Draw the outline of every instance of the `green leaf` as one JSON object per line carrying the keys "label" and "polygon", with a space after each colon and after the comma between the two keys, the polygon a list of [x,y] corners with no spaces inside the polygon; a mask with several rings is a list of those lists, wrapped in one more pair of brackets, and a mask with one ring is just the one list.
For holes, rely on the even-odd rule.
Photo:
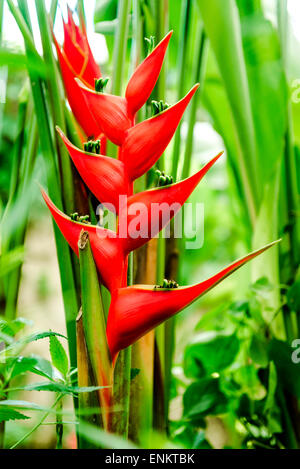
{"label": "green leaf", "polygon": [[[57,336],[63,338],[67,340],[68,339],[64,336],[58,333],[52,332],[41,332],[43,333],[38,333],[27,336],[13,343],[13,344],[6,348],[6,352],[22,347],[30,343],[37,341],[54,336]],[[1,356],[1,351],[0,354]]]}
{"label": "green leaf", "polygon": [[257,210],[259,190],[257,164],[257,158],[255,144],[255,132],[251,106],[251,100],[245,60],[242,42],[242,34],[239,14],[235,0],[211,0],[208,2],[205,0],[197,0],[204,23],[205,30],[209,39],[217,61],[231,107],[240,143],[243,150],[240,155],[242,159],[242,166],[244,171],[243,178],[244,185],[248,187],[248,203],[253,215]]}
{"label": "green leaf", "polygon": [[68,357],[63,347],[59,341],[56,336],[51,336],[50,339],[50,351],[52,363],[55,368],[65,377],[66,377],[69,369]]}
{"label": "green leaf", "polygon": [[184,417],[195,423],[204,417],[209,414],[216,414],[224,412],[226,408],[226,396],[220,391],[219,384],[219,379],[211,378],[205,378],[190,385],[185,392],[183,397]]}
{"label": "green leaf", "polygon": [[9,392],[16,391],[36,391],[40,392],[42,391],[59,393],[64,394],[76,394],[93,392],[103,388],[103,387],[94,386],[88,387],[84,387],[68,386],[61,383],[54,382],[48,381],[49,382],[35,383],[15,388],[8,389]]}
{"label": "green leaf", "polygon": [[4,408],[0,408],[0,423],[3,422],[19,420],[26,420],[31,418],[15,410],[11,408],[6,408],[2,407]]}
{"label": "green leaf", "polygon": [[16,359],[11,359],[11,365],[13,368],[11,375],[11,379],[19,375],[27,372],[31,372],[40,376],[47,377],[45,378],[52,379],[53,375],[53,369],[51,364],[49,361],[37,356],[33,355],[29,357],[19,357]]}
{"label": "green leaf", "polygon": [[[0,258],[0,278],[4,277],[5,276],[9,273],[14,270],[23,263],[24,257],[24,247],[19,247],[8,253],[3,254]],[[1,53],[0,56],[1,58]]]}
{"label": "green leaf", "polygon": [[26,401],[14,400],[3,400],[5,401],[0,401],[0,408],[5,407],[10,407],[22,409],[31,410],[39,410],[37,411],[46,410],[37,404],[30,402]]}
{"label": "green leaf", "polygon": [[117,18],[117,12],[118,4],[117,0],[97,0],[95,8],[94,21],[96,23],[102,22],[105,21],[111,21]]}
{"label": "green leaf", "polygon": [[209,375],[215,372],[218,373],[231,365],[239,350],[240,345],[236,334],[230,335],[226,335],[216,332],[200,333],[186,349],[184,359],[184,369],[186,376],[196,378],[205,374]]}
{"label": "green leaf", "polygon": [[267,344],[263,337],[257,336],[258,335],[253,335],[250,345],[249,350],[249,355],[253,362],[263,367],[267,367],[269,361],[268,358]]}
{"label": "green leaf", "polygon": [[246,365],[240,367],[233,371],[233,378],[236,383],[240,386],[240,392],[248,395],[251,400],[258,400],[263,399],[266,395],[266,391],[259,378],[258,373],[256,366],[250,364]]}
{"label": "green leaf", "polygon": [[269,345],[269,358],[274,361],[277,370],[278,380],[281,384],[283,388],[291,394],[300,399],[300,363],[297,364],[292,362],[292,356],[293,350],[290,344],[286,342],[280,341],[273,338]]}
{"label": "green leaf", "polygon": [[288,305],[291,310],[296,312],[300,312],[300,280],[297,280],[289,289],[287,295],[287,299]]}

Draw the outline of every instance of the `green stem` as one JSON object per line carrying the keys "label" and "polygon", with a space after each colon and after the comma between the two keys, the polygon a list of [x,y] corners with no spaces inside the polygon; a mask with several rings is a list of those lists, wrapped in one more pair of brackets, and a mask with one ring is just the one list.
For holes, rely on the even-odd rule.
{"label": "green stem", "polygon": [[287,445],[288,449],[298,449],[298,445],[293,426],[289,412],[287,407],[286,400],[285,396],[280,384],[279,383],[277,392],[278,394],[279,402],[281,410],[283,415],[283,419],[285,427],[285,430],[284,435],[287,442]]}
{"label": "green stem", "polygon": [[[1,422],[0,425],[0,450],[4,449],[5,439],[5,422]],[[0,398],[0,400],[5,400],[5,397],[1,398],[3,399]]]}
{"label": "green stem", "polygon": [[41,58],[37,52],[31,32],[27,22],[24,18],[21,12],[21,9],[18,9],[15,5],[13,1],[14,0],[7,0],[7,3],[11,12],[14,17],[23,36],[27,48],[38,62],[42,64],[42,60]]}
{"label": "green stem", "polygon": [[10,246],[14,246],[14,237],[9,233],[5,234],[5,230],[6,220],[9,214],[13,204],[16,199],[20,178],[20,170],[22,158],[25,132],[26,115],[27,107],[27,99],[23,99],[23,95],[19,101],[18,119],[17,134],[13,149],[12,163],[10,183],[9,198],[1,221],[3,233],[2,236],[2,252],[9,250]]}
{"label": "green stem", "polygon": [[[113,56],[113,69],[112,88],[111,92],[115,95],[121,95],[123,89],[123,85],[127,44],[129,21],[130,4],[130,0],[119,0],[118,5],[118,12],[117,17],[118,21],[118,25],[115,37]],[[117,149],[109,140],[107,143],[107,154],[111,156],[116,156]]]}
{"label": "green stem", "polygon": [[[297,178],[297,168],[295,156],[292,114],[291,103],[289,99],[287,110],[287,123],[286,142],[284,158],[285,168],[285,184],[288,214],[288,218],[291,222],[291,226],[289,230],[290,246],[290,252],[291,264],[293,267],[293,274],[295,275],[299,266],[300,258],[299,246],[300,240],[300,208]],[[287,38],[289,37],[288,22],[288,12],[286,0],[277,0],[277,13],[279,28],[279,32],[282,54],[283,65],[286,72],[288,68],[288,43]]]}
{"label": "green stem", "polygon": [[56,449],[62,449],[63,447],[63,433],[64,429],[62,415],[63,408],[63,404],[62,400],[60,400],[57,406],[57,410],[58,412],[56,416],[56,436],[57,438]]}
{"label": "green stem", "polygon": [[4,0],[0,0],[0,46],[2,45],[3,29],[3,20],[4,4]]}
{"label": "green stem", "polygon": [[86,28],[86,18],[84,4],[84,0],[78,0],[77,3],[77,9],[79,17],[81,27],[84,31]]}
{"label": "green stem", "polygon": [[[41,34],[45,62],[47,65],[47,85],[50,101],[53,119],[53,123],[61,128],[66,133],[66,126],[64,114],[63,99],[62,99],[59,86],[60,78],[57,68],[56,62],[53,54],[52,39],[48,18],[48,14],[46,9],[44,0],[36,0],[35,3]],[[74,188],[71,161],[65,146],[58,135],[53,128],[53,131],[56,136],[56,145],[59,158],[59,165],[61,176],[60,175],[61,182],[64,205],[65,210],[69,213],[73,213],[75,209],[74,198]]]}
{"label": "green stem", "polygon": [[[113,432],[126,438],[128,437],[129,427],[130,403],[131,366],[131,347],[129,347],[119,353],[114,371],[113,394],[113,404],[114,406],[112,420],[112,428]],[[128,268],[127,281],[129,287],[133,282],[133,255],[130,253],[128,264]]]}
{"label": "green stem", "polygon": [[11,445],[10,449],[14,449],[21,445],[24,441],[34,433],[44,422],[50,414],[56,407],[62,398],[64,397],[63,394],[59,394],[56,398],[53,405],[51,406],[50,410],[46,412],[34,427],[19,440],[12,446]]}
{"label": "green stem", "polygon": [[[106,325],[101,296],[98,276],[91,249],[87,232],[82,231],[78,244],[79,252],[82,294],[82,321],[87,350],[93,373],[97,386],[112,386],[112,365],[106,337]],[[109,418],[110,414],[109,409],[111,405],[111,393],[110,389],[99,389],[99,400],[101,404],[102,418],[105,430],[109,430]]]}
{"label": "green stem", "polygon": [[[30,186],[32,174],[37,154],[38,144],[38,139],[37,124],[35,116],[33,116],[29,131],[28,139],[28,143],[24,157],[24,164],[23,171],[24,175],[20,182],[18,190],[18,197],[20,200],[24,199],[24,212],[21,220],[14,233],[13,245],[16,247],[24,244],[29,213],[30,199],[26,198],[26,194]],[[20,286],[22,266],[18,266],[10,275],[8,280],[6,303],[5,316],[9,321],[15,319],[17,311],[17,303],[19,290]]]}
{"label": "green stem", "polygon": [[58,4],[58,0],[52,0],[50,8],[50,16],[52,20],[53,24],[55,21],[55,20],[57,12]]}
{"label": "green stem", "polygon": [[193,149],[194,137],[194,131],[196,120],[197,109],[199,105],[200,98],[203,91],[204,77],[206,72],[207,52],[208,51],[207,46],[208,45],[206,36],[204,30],[199,26],[199,37],[197,37],[197,41],[198,47],[196,54],[197,60],[193,76],[193,83],[201,82],[201,87],[200,89],[192,101],[190,109],[189,117],[188,122],[188,130],[185,150],[183,171],[182,172],[182,179],[188,178],[190,174],[191,161]]}
{"label": "green stem", "polygon": [[[168,24],[168,0],[154,0],[154,15],[156,28],[155,35],[157,43],[161,41],[167,32]],[[166,101],[166,65],[164,64],[157,82],[152,95],[152,99],[157,101],[161,100]],[[165,168],[164,156],[162,155],[157,164],[158,170],[159,168],[162,172]]]}
{"label": "green stem", "polygon": [[[178,91],[177,100],[179,101],[182,97],[184,93],[185,89],[186,81],[186,70],[188,54],[188,37],[190,21],[191,5],[191,0],[184,0],[182,3],[182,7],[181,16],[182,20],[181,24],[180,43],[178,59]],[[181,123],[180,123],[176,132],[174,145],[174,149],[172,161],[172,175],[175,182],[177,179],[177,175],[179,159],[181,143]]]}
{"label": "green stem", "polygon": [[[78,397],[79,405],[79,413],[80,419],[78,423],[78,449],[97,449],[84,435],[84,432],[81,427],[86,423],[102,428],[101,412],[97,392],[94,393],[80,393]],[[83,387],[96,386],[96,384],[92,371],[87,349],[84,333],[82,317],[82,312],[78,315],[76,327],[77,333],[77,355],[78,377],[78,386]],[[86,412],[90,409],[95,409],[95,413]]]}
{"label": "green stem", "polygon": [[130,392],[131,358],[131,347],[129,347],[119,353],[114,371],[113,396],[113,404],[114,406],[112,420],[112,432],[127,438],[128,437],[129,423]]}

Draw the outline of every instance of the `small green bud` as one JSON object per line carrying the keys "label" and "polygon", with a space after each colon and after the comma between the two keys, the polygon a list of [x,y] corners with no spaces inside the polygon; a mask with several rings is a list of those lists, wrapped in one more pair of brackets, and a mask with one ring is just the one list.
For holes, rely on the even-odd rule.
{"label": "small green bud", "polygon": [[150,38],[144,38],[147,45],[148,51],[148,55],[154,50],[155,46],[155,38],[154,36],[150,36]]}
{"label": "small green bud", "polygon": [[95,148],[94,146],[95,150],[95,153],[99,155],[101,151],[101,145],[100,140],[97,140],[95,143]]}
{"label": "small green bud", "polygon": [[85,143],[84,144],[84,151],[91,153],[93,153],[100,154],[101,150],[101,144],[100,140],[94,141],[91,140]]}
{"label": "small green bud", "polygon": [[79,212],[76,212],[72,214],[71,215],[70,217],[72,221],[78,221],[79,214],[77,213]]}
{"label": "small green bud", "polygon": [[106,88],[107,84],[108,84],[109,78],[102,78],[98,79],[95,79],[95,91],[99,93],[103,93],[105,88]]}
{"label": "small green bud", "polygon": [[168,109],[169,105],[161,100],[159,101],[153,101],[155,100],[151,101],[152,111],[152,116],[155,116],[159,114],[167,109]]}
{"label": "small green bud", "polygon": [[161,176],[159,179],[159,187],[162,187],[166,185],[167,178],[165,176]]}

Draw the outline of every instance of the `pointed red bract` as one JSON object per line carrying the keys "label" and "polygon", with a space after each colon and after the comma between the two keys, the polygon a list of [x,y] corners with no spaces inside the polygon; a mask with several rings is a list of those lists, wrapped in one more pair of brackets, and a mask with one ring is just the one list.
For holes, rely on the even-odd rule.
{"label": "pointed red bract", "polygon": [[127,284],[126,280],[127,274],[127,259],[124,255],[120,241],[115,233],[109,230],[96,226],[75,222],[61,212],[53,203],[44,191],[42,191],[43,197],[57,225],[64,237],[78,257],[78,241],[82,230],[89,232],[91,247],[96,265],[101,279],[103,283],[110,291],[114,291],[118,288]]}
{"label": "pointed red bract", "polygon": [[209,279],[194,286],[168,290],[158,289],[154,287],[138,286],[129,287],[120,289],[113,295],[108,317],[107,328],[107,335],[108,343],[112,359],[115,362],[117,354],[123,349],[129,346],[165,321],[181,311],[197,299],[202,296],[246,263],[262,253],[276,243],[273,243],[259,250],[248,255],[242,259],[238,260]]}
{"label": "pointed red bract", "polygon": [[57,129],[71,157],[73,162],[82,178],[86,184],[99,201],[105,205],[111,210],[111,207],[107,206],[107,204],[112,204],[115,208],[115,213],[118,214],[119,204],[119,195],[129,195],[132,190],[132,185],[128,179],[124,164],[118,160],[101,155],[97,155],[84,152],[80,150],[76,147],[68,140],[60,129]]}
{"label": "pointed red bract", "polygon": [[105,135],[115,144],[121,146],[124,140],[127,130],[135,124],[132,117],[128,115],[127,99],[104,93],[98,93],[84,85],[81,80],[76,79],[77,83],[80,87],[85,100],[95,119],[101,126]]}
{"label": "pointed red bract", "polygon": [[134,126],[134,120],[136,112],[144,105],[151,94],[160,73],[167,48],[172,32],[170,32],[139,66],[131,78],[128,84],[125,98],[105,93],[97,93],[85,84],[82,80],[78,79],[77,82],[81,88],[87,104],[106,136],[116,145],[121,146],[124,141],[126,131]]}
{"label": "pointed red bract", "polygon": [[81,92],[81,89],[75,81],[76,75],[70,64],[69,60],[61,49],[54,36],[54,41],[55,43],[61,71],[68,100],[73,113],[77,121],[87,136],[92,136],[95,138],[99,137],[102,133],[102,129],[95,120]]}
{"label": "pointed red bract", "polygon": [[183,99],[160,114],[137,125],[128,130],[121,149],[120,158],[125,163],[129,176],[133,181],[148,171],[157,161],[163,153],[170,142],[189,103],[200,85],[195,85],[187,95]]}
{"label": "pointed red bract", "polygon": [[81,29],[74,21],[71,11],[68,11],[68,23],[63,22],[64,28],[64,39],[63,50],[71,65],[76,75],[81,78],[86,83],[93,88],[95,80],[101,77],[101,72],[100,68],[97,64],[91,51],[87,37],[86,32],[81,30]]}
{"label": "pointed red bract", "polygon": [[133,74],[128,84],[125,96],[128,103],[128,110],[133,117],[141,107],[146,103],[150,96],[158,79],[163,63],[168,45],[173,32],[172,30],[167,35],[138,67]]}
{"label": "pointed red bract", "polygon": [[[165,228],[178,212],[186,201],[209,170],[213,166],[223,153],[220,153],[206,165],[196,174],[178,183],[164,187],[138,193],[128,198],[127,206],[127,210],[120,211],[119,223],[121,236],[124,237],[124,250],[128,253],[141,247],[151,239],[157,236],[160,231]],[[128,231],[125,238],[123,232],[126,225]],[[135,235],[138,230],[139,236]]]}

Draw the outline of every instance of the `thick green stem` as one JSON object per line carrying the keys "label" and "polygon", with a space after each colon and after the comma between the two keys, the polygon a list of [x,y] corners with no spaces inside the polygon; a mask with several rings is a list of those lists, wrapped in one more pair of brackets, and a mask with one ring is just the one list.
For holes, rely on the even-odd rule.
{"label": "thick green stem", "polygon": [[[183,0],[182,5],[181,17],[182,19],[180,37],[180,45],[178,59],[178,91],[177,100],[179,101],[182,97],[184,93],[186,84],[186,70],[188,54],[187,55],[188,47],[188,35],[190,22],[191,4],[191,0]],[[174,181],[176,181],[178,168],[179,159],[181,144],[181,123],[180,123],[176,132],[175,138],[173,155],[172,162],[172,174]]]}
{"label": "thick green stem", "polygon": [[[87,423],[96,427],[103,428],[101,412],[98,395],[96,393],[80,393],[78,398],[79,404],[79,417],[80,419],[78,425],[78,449],[96,449],[97,447],[86,438],[83,431],[82,426]],[[80,311],[77,321],[76,327],[77,335],[77,357],[78,379],[78,386],[83,387],[96,386],[96,382],[93,376],[85,339],[82,317],[82,311]],[[91,413],[90,409],[95,409],[95,412]]]}
{"label": "thick green stem", "polygon": [[50,16],[52,20],[53,24],[54,23],[56,16],[58,5],[58,0],[52,0],[50,10]]}
{"label": "thick green stem", "polygon": [[198,32],[197,41],[198,47],[196,52],[196,56],[197,60],[193,75],[193,83],[200,82],[201,86],[196,95],[193,99],[190,108],[189,116],[188,121],[188,130],[184,158],[184,164],[182,174],[182,179],[188,178],[190,174],[191,162],[192,154],[193,150],[194,136],[194,132],[196,121],[196,117],[200,99],[203,92],[204,84],[204,79],[206,71],[207,56],[208,48],[207,49],[208,44],[207,39],[205,33],[200,24]]}
{"label": "thick green stem", "polygon": [[114,65],[113,70],[113,74],[112,93],[118,95],[122,93],[125,65],[125,61],[127,45],[128,29],[129,22],[130,0],[120,0],[118,3],[118,26],[116,35],[115,40],[113,62]]}
{"label": "thick green stem", "polygon": [[[117,17],[118,21],[118,25],[115,37],[113,57],[113,70],[112,87],[111,92],[115,95],[121,95],[123,90],[123,86],[125,66],[125,62],[127,46],[129,20],[130,4],[130,0],[119,0],[118,5],[118,13]],[[117,153],[117,149],[109,140],[107,143],[107,155],[115,157]]]}
{"label": "thick green stem", "polygon": [[[117,434],[127,438],[129,433],[130,398],[131,370],[131,346],[120,352],[116,363],[114,371],[113,394],[113,402],[112,431]],[[131,286],[133,282],[133,254],[129,255],[127,282]]]}
{"label": "thick green stem", "polygon": [[[106,337],[106,325],[101,296],[98,276],[90,245],[88,233],[83,231],[81,234],[78,245],[79,249],[80,268],[82,292],[82,320],[85,339],[93,373],[97,386],[112,386],[112,365]],[[102,417],[105,429],[108,430],[110,425],[109,423],[111,400],[111,388],[99,389],[99,400],[101,404]]]}
{"label": "thick green stem", "polygon": [[114,371],[113,398],[113,403],[112,430],[113,432],[126,438],[128,437],[129,425],[130,390],[131,372],[131,349],[130,347],[120,352],[118,357]]}

